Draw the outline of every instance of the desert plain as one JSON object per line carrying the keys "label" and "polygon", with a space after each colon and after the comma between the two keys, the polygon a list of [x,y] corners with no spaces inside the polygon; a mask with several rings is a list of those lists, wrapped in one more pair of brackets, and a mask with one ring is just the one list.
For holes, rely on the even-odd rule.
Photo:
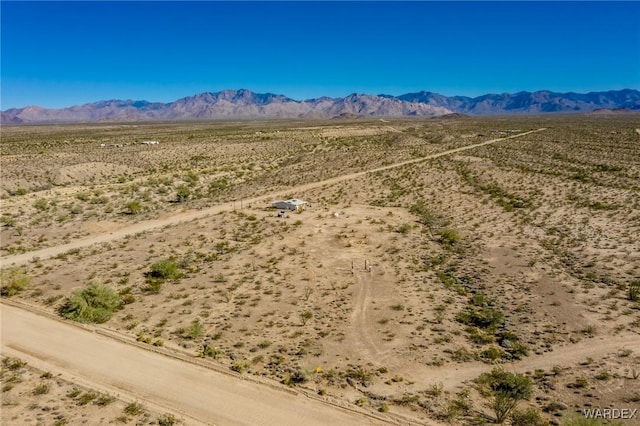
{"label": "desert plain", "polygon": [[[505,416],[505,425],[640,424],[640,413],[631,418],[585,420],[584,410],[640,408],[640,119],[637,114],[390,119],[276,120],[2,126],[0,165],[2,300],[2,425],[97,424],[496,424],[495,398],[479,378],[493,371],[522,376],[532,390]],[[270,202],[293,197],[310,203],[303,210],[281,213]],[[81,304],[92,298],[111,298],[95,317]]]}

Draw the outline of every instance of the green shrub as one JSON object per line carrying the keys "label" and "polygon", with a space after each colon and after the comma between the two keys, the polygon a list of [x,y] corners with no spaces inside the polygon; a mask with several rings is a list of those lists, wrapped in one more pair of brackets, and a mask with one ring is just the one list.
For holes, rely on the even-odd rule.
{"label": "green shrub", "polygon": [[0,295],[3,297],[11,297],[25,290],[31,282],[31,277],[26,274],[25,272],[18,268],[14,268],[7,270],[0,271],[0,281],[2,282],[2,286],[0,289]]}
{"label": "green shrub", "polygon": [[456,320],[466,325],[469,325],[488,330],[494,330],[503,322],[504,316],[500,310],[487,306],[469,306],[457,314]]}
{"label": "green shrub", "polygon": [[537,410],[533,408],[531,408],[524,410],[517,410],[512,413],[510,417],[511,419],[511,426],[543,426],[548,425],[548,422],[544,421]]}
{"label": "green shrub", "polygon": [[202,337],[204,333],[204,328],[201,322],[197,319],[195,319],[187,331],[187,337],[194,340]]}
{"label": "green shrub", "polygon": [[477,380],[480,393],[490,401],[490,406],[494,411],[497,423],[502,423],[516,407],[521,400],[529,400],[533,394],[533,387],[531,379],[519,373],[512,373],[499,369],[495,369],[488,373],[483,373]]}
{"label": "green shrub", "polygon": [[461,238],[457,230],[453,229],[446,228],[439,231],[440,242],[446,247],[452,247],[460,242]]}
{"label": "green shrub", "polygon": [[308,378],[305,372],[301,370],[297,370],[293,372],[293,373],[285,375],[284,379],[283,379],[282,383],[288,386],[295,386],[296,384],[300,384],[305,382],[309,379]]}
{"label": "green shrub", "polygon": [[178,202],[182,202],[186,201],[191,197],[192,193],[190,189],[187,185],[182,184],[176,188],[176,201]]}
{"label": "green shrub", "polygon": [[164,415],[158,419],[158,425],[161,426],[172,426],[177,424],[178,422],[174,415],[170,414],[166,414]]}
{"label": "green shrub", "polygon": [[631,301],[640,301],[640,280],[635,280],[631,282],[630,282],[628,290],[628,299]]}
{"label": "green shrub", "polygon": [[39,199],[34,202],[34,207],[37,209],[42,211],[47,209],[48,207],[48,202],[46,199],[42,198]]}
{"label": "green shrub", "polygon": [[114,396],[106,394],[99,394],[97,398],[95,399],[94,404],[98,406],[106,406],[114,402],[116,399]]}
{"label": "green shrub", "polygon": [[480,355],[481,358],[493,361],[496,360],[503,358],[506,355],[504,351],[493,346],[481,352]]}
{"label": "green shrub", "polygon": [[114,312],[122,308],[123,304],[121,297],[115,290],[103,285],[92,283],[87,288],[74,292],[58,310],[59,314],[65,318],[84,323],[103,323],[110,319]]}
{"label": "green shrub", "polygon": [[301,322],[303,326],[313,317],[313,313],[311,311],[307,310],[299,313],[299,317]]}
{"label": "green shrub", "polygon": [[241,374],[245,372],[247,368],[247,364],[243,361],[236,361],[232,364],[231,369],[231,370]]}
{"label": "green shrub", "polygon": [[136,416],[142,414],[145,410],[143,405],[137,402],[130,402],[124,409],[124,413],[132,416]]}
{"label": "green shrub", "polygon": [[93,391],[88,391],[83,394],[77,397],[76,402],[78,405],[83,406],[89,404],[90,402],[95,400],[99,395],[97,392]]}
{"label": "green shrub", "polygon": [[129,202],[125,204],[126,212],[129,214],[135,215],[139,214],[142,210],[142,205],[139,201],[135,200]]}
{"label": "green shrub", "polygon": [[172,258],[168,258],[159,261],[151,265],[150,271],[147,273],[147,277],[163,280],[176,280],[182,277],[182,272],[176,260]]}
{"label": "green shrub", "polygon": [[46,383],[42,383],[38,385],[32,390],[32,394],[36,396],[39,395],[47,394],[50,390],[50,385]]}
{"label": "green shrub", "polygon": [[435,228],[439,226],[446,226],[447,222],[448,222],[443,216],[436,213],[429,209],[429,208],[423,201],[419,201],[413,205],[408,210],[419,217],[418,222],[427,227],[431,229]]}
{"label": "green shrub", "polygon": [[222,352],[218,347],[215,347],[207,343],[206,342],[203,346],[202,353],[202,357],[210,357],[214,359],[218,358]]}

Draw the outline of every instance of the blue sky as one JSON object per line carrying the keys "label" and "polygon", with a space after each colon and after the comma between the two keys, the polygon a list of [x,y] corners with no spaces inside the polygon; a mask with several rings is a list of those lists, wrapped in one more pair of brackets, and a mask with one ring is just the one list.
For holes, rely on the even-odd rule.
{"label": "blue sky", "polygon": [[540,90],[583,92],[627,88],[640,89],[640,2],[272,2],[6,2],[0,2],[1,25],[1,109],[34,105],[57,108],[106,99],[130,99],[168,102],[200,92],[243,88],[258,92],[272,92],[300,99],[322,96],[344,96],[352,92],[395,95],[424,90],[450,95],[476,96],[481,94]]}

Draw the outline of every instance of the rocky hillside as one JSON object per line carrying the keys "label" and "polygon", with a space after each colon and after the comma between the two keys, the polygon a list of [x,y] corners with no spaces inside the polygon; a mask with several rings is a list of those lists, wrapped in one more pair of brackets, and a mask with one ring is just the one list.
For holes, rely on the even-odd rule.
{"label": "rocky hillside", "polygon": [[4,124],[67,122],[97,122],[245,118],[327,118],[353,116],[370,116],[391,117],[414,116],[428,117],[441,116],[454,113],[478,115],[555,113],[566,112],[590,112],[600,109],[640,111],[640,91],[627,89],[618,91],[596,92],[584,94],[543,91],[511,94],[489,94],[474,98],[459,96],[449,97],[430,92],[407,93],[401,96],[354,94],[341,98],[324,97],[300,101],[272,93],[260,94],[242,89],[198,94],[168,103],[126,100],[107,100],[59,109],[48,109],[35,106],[9,109],[1,113],[0,120]]}

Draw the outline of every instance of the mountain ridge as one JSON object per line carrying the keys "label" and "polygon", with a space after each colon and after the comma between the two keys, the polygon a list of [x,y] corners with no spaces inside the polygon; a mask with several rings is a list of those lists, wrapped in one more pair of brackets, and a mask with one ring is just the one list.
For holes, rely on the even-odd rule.
{"label": "mountain ridge", "polygon": [[344,97],[321,97],[303,100],[296,100],[281,94],[267,93],[256,93],[246,89],[232,90],[228,89],[217,92],[203,92],[166,103],[143,100],[103,100],[57,109],[49,109],[36,106],[29,106],[0,111],[0,123],[5,124],[54,123],[69,122],[105,122],[239,118],[329,118],[351,116],[392,117],[434,117],[452,114],[479,115],[569,113],[591,113],[597,110],[619,110],[640,111],[640,90],[626,89],[584,93],[567,92],[562,93],[543,90],[532,92],[523,91],[515,93],[487,94],[476,97],[458,96],[446,96],[433,92],[423,91],[398,95],[352,93]]}

